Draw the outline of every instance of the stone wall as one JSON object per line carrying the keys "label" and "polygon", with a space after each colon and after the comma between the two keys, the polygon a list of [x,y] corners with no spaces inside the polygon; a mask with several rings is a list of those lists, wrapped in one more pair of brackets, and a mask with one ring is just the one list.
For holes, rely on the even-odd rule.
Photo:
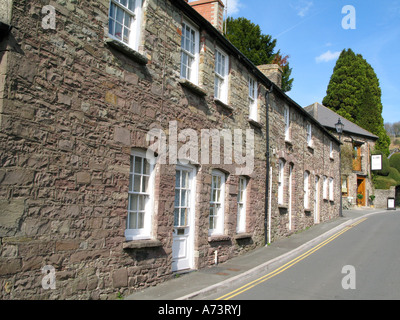
{"label": "stone wall", "polygon": [[[251,129],[246,104],[233,98],[228,108],[215,103],[213,97],[215,40],[204,32],[201,36],[200,86],[206,95],[200,95],[179,82],[182,13],[168,1],[145,1],[140,51],[130,56],[106,42],[109,1],[63,2],[49,2],[57,9],[56,30],[45,30],[40,27],[42,1],[15,1],[12,22],[17,28],[12,33],[19,51],[13,49],[2,55],[2,68],[7,63],[1,126],[1,192],[2,222],[0,270],[1,287],[8,283],[11,292],[1,291],[1,299],[39,298],[44,299],[108,299],[159,283],[172,277],[171,265],[175,165],[157,165],[153,233],[161,245],[150,248],[124,248],[127,210],[130,157],[132,147],[147,148],[146,133],[156,127],[168,132],[170,121],[177,121],[179,131],[190,128],[200,134],[200,129]],[[218,250],[220,263],[263,244],[263,230],[265,159],[265,129],[256,129],[255,172],[250,176],[247,226],[250,236],[245,240],[236,240],[237,182],[234,165],[222,165],[216,168],[226,171],[228,190],[226,197],[226,240],[208,240],[208,219],[212,165],[199,166],[197,181],[198,186],[196,228],[196,268],[203,268],[213,263],[214,251]],[[44,291],[40,283],[44,276],[40,269],[48,264],[55,268],[57,289]],[[246,70],[232,68],[232,75],[247,78]]]}
{"label": "stone wall", "polygon": [[[270,125],[271,135],[269,136],[272,153],[273,182],[272,197],[272,240],[288,236],[298,231],[314,225],[314,215],[316,204],[318,205],[318,217],[316,223],[324,222],[338,217],[340,204],[340,183],[337,178],[340,163],[339,158],[339,144],[323,127],[311,119],[296,106],[279,98],[279,95],[274,95],[271,100],[270,117]],[[284,175],[284,205],[278,205],[278,190],[279,158],[285,162]],[[324,175],[328,178],[334,178],[334,202],[323,198],[323,179]],[[290,139],[286,140],[284,134],[273,134],[281,131],[285,128],[284,115],[285,106],[289,107],[290,119]],[[309,208],[304,208],[304,175],[305,171],[309,172]],[[307,142],[307,123],[312,124],[312,143],[310,148]],[[293,166],[293,176],[291,184],[292,190],[292,196],[290,204],[289,181],[289,166]],[[289,222],[290,208],[292,212],[292,228],[290,229]],[[330,141],[332,141],[334,150],[332,158],[330,154]],[[319,178],[319,186],[316,190],[315,183],[316,176]]]}
{"label": "stone wall", "polygon": [[[302,194],[304,169],[311,172],[311,181],[316,174],[333,176],[338,164],[337,157],[330,161],[326,154],[329,135],[316,125],[314,148],[305,147],[305,113],[278,90],[272,94],[270,108],[270,135],[266,131],[265,85],[271,86],[265,79],[259,79],[259,123],[249,122],[247,75],[254,73],[233,55],[230,56],[230,81],[228,106],[214,101],[214,61],[216,40],[206,29],[201,29],[199,86],[187,86],[180,81],[180,55],[182,12],[169,1],[144,0],[141,40],[138,52],[127,50],[107,37],[109,1],[45,1],[57,9],[56,30],[41,28],[43,0],[13,1],[12,24],[16,27],[6,41],[7,51],[1,53],[2,99],[0,126],[0,204],[1,210],[0,287],[9,289],[0,291],[0,299],[112,299],[146,287],[155,285],[172,277],[172,239],[175,191],[175,164],[157,164],[155,170],[154,209],[152,226],[153,242],[127,243],[124,234],[127,216],[131,148],[149,148],[146,135],[151,128],[160,128],[168,135],[171,121],[176,121],[179,131],[190,128],[200,136],[201,129],[254,130],[254,172],[248,175],[247,219],[245,236],[238,236],[236,232],[238,181],[237,164],[210,165],[197,163],[197,178],[195,233],[195,268],[203,268],[213,264],[216,249],[220,263],[264,244],[265,185],[266,169],[266,138],[271,140],[273,173],[272,224],[274,240],[313,224],[312,211],[304,211]],[[214,238],[207,236],[212,169],[222,170],[226,176],[224,237]],[[276,160],[279,156],[294,164],[293,230],[287,228],[287,214],[276,206],[277,173]],[[282,106],[289,103],[293,117],[291,144],[285,143],[282,130],[283,116]],[[42,268],[48,265],[55,268],[56,289],[46,291],[42,286]],[[336,216],[337,202],[321,202],[321,222]]]}
{"label": "stone wall", "polygon": [[391,189],[389,190],[385,190],[375,189],[374,194],[376,197],[374,201],[374,204],[376,208],[388,209],[388,203],[387,199],[390,198],[396,198],[396,187],[391,187]]}

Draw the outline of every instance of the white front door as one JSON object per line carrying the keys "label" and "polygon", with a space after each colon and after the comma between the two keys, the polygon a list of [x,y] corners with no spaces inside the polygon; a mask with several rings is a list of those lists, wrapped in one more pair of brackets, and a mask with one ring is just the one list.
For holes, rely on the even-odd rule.
{"label": "white front door", "polygon": [[181,166],[177,166],[176,173],[175,195],[174,214],[174,226],[172,252],[172,272],[194,268],[194,211],[195,205],[194,201],[195,191],[195,179],[196,169],[193,167]]}
{"label": "white front door", "polygon": [[320,177],[316,176],[315,180],[315,184],[314,201],[314,222],[315,224],[319,224],[320,222],[320,206],[319,201],[320,197],[319,184],[319,178]]}

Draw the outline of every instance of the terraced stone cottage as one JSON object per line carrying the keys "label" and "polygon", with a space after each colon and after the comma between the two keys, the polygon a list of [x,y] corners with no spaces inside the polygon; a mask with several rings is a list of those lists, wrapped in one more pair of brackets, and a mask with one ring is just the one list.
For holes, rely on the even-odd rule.
{"label": "terraced stone cottage", "polygon": [[222,35],[222,1],[146,0],[28,0],[6,0],[1,3],[0,82],[0,299],[114,299],[118,292],[123,295],[170,279],[175,272],[206,268],[318,223],[339,216],[340,183],[336,177],[339,170],[339,141],[318,122],[280,89],[281,70],[278,65],[255,66]]}

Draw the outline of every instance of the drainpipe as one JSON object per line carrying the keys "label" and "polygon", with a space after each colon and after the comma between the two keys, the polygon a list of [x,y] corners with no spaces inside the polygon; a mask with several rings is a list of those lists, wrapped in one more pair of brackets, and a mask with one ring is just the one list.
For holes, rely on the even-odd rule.
{"label": "drainpipe", "polygon": [[269,132],[269,115],[270,95],[273,90],[273,85],[272,83],[269,90],[267,89],[265,94],[266,102],[266,170],[265,193],[265,214],[264,221],[265,243],[266,247],[270,240],[270,233],[269,226],[270,222],[269,215],[269,191],[270,185],[269,187],[270,179],[270,155]]}

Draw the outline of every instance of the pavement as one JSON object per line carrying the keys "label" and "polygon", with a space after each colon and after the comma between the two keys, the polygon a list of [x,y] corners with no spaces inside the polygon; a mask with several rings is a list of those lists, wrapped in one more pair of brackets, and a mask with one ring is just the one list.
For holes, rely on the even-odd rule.
{"label": "pavement", "polygon": [[157,286],[138,291],[125,298],[125,300],[201,300],[226,289],[238,282],[263,274],[267,271],[275,268],[286,261],[289,261],[300,253],[310,249],[319,243],[325,240],[342,229],[370,215],[388,211],[384,209],[357,208],[343,211],[343,216],[334,220],[316,225],[306,230],[275,242],[268,246],[257,249],[241,256],[230,259],[228,262],[204,269],[183,274],[176,274],[174,278]]}

